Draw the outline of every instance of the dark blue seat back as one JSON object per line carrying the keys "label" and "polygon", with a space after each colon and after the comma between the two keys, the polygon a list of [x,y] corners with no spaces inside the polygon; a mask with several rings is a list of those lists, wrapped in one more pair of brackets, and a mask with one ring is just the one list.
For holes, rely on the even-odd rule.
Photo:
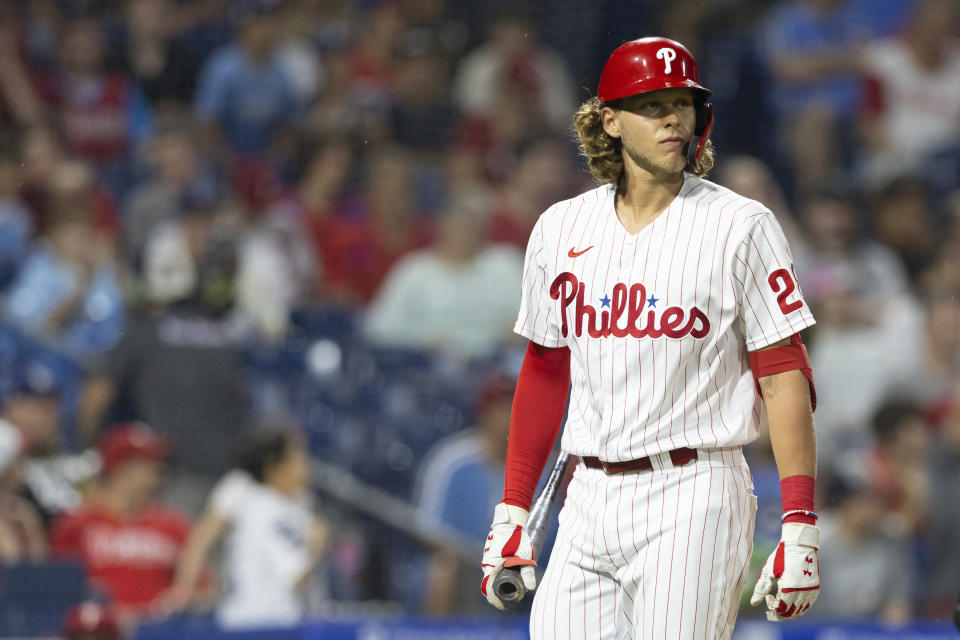
{"label": "dark blue seat back", "polygon": [[66,562],[26,563],[0,566],[0,637],[32,637],[57,634],[61,631],[65,614],[70,607],[86,599],[88,592],[84,570],[80,564]]}

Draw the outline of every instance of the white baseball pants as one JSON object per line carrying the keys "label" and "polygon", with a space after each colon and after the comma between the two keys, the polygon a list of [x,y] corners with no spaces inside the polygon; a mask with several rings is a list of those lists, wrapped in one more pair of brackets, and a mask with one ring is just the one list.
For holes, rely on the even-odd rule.
{"label": "white baseball pants", "polygon": [[653,470],[616,475],[578,465],[559,516],[559,531],[550,561],[536,591],[530,620],[531,640],[717,640],[731,637],[751,552],[756,504],[750,472],[739,447],[698,450],[698,459],[676,468],[666,453],[652,456]]}

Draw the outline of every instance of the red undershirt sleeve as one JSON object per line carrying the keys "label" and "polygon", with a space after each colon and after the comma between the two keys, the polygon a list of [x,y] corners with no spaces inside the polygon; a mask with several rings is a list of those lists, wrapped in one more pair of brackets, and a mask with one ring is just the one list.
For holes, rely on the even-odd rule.
{"label": "red undershirt sleeve", "polygon": [[506,461],[504,503],[529,510],[541,475],[560,429],[566,404],[570,381],[570,352],[567,347],[553,348],[544,347],[531,341],[528,345],[520,371],[512,407]]}

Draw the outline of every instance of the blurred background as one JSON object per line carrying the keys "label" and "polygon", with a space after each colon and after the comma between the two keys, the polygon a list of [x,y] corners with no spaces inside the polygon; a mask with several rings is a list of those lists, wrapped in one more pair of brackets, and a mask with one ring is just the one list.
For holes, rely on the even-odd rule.
{"label": "blurred background", "polygon": [[[729,0],[512,2],[456,0],[1,0],[0,22],[0,637],[216,637],[207,629],[327,624],[324,637],[358,637],[350,619],[414,620],[492,614],[478,591],[480,545],[500,497],[510,401],[524,346],[513,334],[525,244],[536,218],[548,205],[593,187],[574,145],[570,117],[593,94],[606,55],[624,41],[656,33],[680,40],[694,53],[716,109],[717,181],[771,207],[789,236],[798,276],[819,323],[805,337],[817,375],[823,594],[805,621],[858,620],[915,633],[950,618],[960,582],[960,48],[956,0]],[[779,484],[767,441],[749,450],[759,503],[753,576],[779,538]],[[524,637],[524,619],[499,616],[458,628],[459,637]],[[388,623],[365,637],[391,638]],[[758,614],[746,607],[741,630]]]}

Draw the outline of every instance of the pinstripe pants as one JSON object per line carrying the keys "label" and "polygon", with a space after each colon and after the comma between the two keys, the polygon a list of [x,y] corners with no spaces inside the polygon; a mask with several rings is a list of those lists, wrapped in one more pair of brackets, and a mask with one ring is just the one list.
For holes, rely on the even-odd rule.
{"label": "pinstripe pants", "polygon": [[698,450],[698,460],[675,468],[667,454],[652,455],[653,471],[614,475],[578,465],[560,515],[558,536],[548,566],[535,593],[530,622],[531,640],[694,640],[728,639],[731,635],[751,553],[756,502],[750,473],[739,447]]}

